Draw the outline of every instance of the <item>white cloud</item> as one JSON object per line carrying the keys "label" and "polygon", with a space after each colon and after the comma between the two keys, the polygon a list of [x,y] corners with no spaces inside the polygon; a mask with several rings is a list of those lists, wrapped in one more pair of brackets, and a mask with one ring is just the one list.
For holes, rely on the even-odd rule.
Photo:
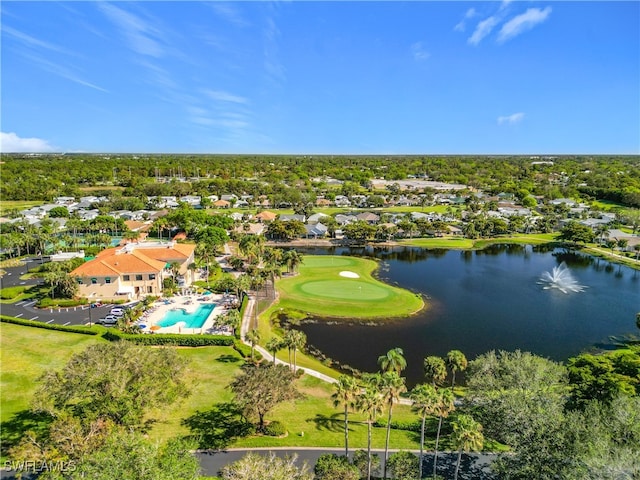
{"label": "white cloud", "polygon": [[507,22],[503,25],[498,35],[498,42],[501,43],[506,41],[526,31],[531,29],[538,24],[544,22],[549,16],[552,10],[551,7],[547,7],[543,10],[536,8],[529,8],[525,13],[518,15]]}
{"label": "white cloud", "polygon": [[497,121],[498,125],[505,125],[503,124],[511,125],[516,124],[520,122],[524,119],[525,114],[523,112],[519,112],[510,115],[504,116],[498,116]]}
{"label": "white cloud", "polygon": [[150,23],[137,16],[122,9],[109,4],[100,2],[98,5],[108,18],[122,30],[129,43],[130,48],[140,54],[159,58],[165,55],[164,48],[157,39],[162,37],[162,33]]}
{"label": "white cloud", "polygon": [[424,61],[430,57],[430,52],[426,51],[422,42],[417,42],[411,45],[411,53],[413,57],[417,61]]}
{"label": "white cloud", "polygon": [[27,153],[34,153],[51,152],[56,151],[56,148],[47,141],[39,138],[21,138],[16,133],[10,132],[11,133],[0,132],[0,152],[7,153],[16,153],[20,152]]}
{"label": "white cloud", "polygon": [[468,43],[472,45],[478,45],[483,38],[490,34],[493,29],[499,22],[498,16],[491,16],[486,19],[481,21],[478,23],[474,32],[468,39]]}
{"label": "white cloud", "polygon": [[215,2],[208,4],[214,11],[217,15],[223,18],[229,22],[239,27],[244,27],[250,24],[245,20],[237,9],[232,4],[226,3]]}
{"label": "white cloud", "polygon": [[6,33],[23,43],[26,46],[37,49],[43,49],[69,55],[75,55],[74,53],[64,48],[52,43],[41,40],[29,35],[7,26],[3,26],[2,29],[3,33]]}
{"label": "white cloud", "polygon": [[465,31],[466,27],[466,20],[473,18],[477,14],[475,9],[473,8],[469,8],[466,12],[464,18],[459,23],[455,25],[454,30],[462,32]]}
{"label": "white cloud", "polygon": [[247,98],[232,94],[224,91],[212,90],[205,90],[204,92],[207,96],[216,101],[223,102],[227,102],[241,104],[247,104],[248,100]]}

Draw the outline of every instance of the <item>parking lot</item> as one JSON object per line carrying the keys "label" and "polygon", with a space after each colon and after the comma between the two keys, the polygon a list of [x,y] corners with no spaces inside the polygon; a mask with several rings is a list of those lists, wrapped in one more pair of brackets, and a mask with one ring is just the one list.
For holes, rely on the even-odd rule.
{"label": "parking lot", "polygon": [[[36,301],[32,299],[28,299],[11,304],[0,304],[0,313],[4,315],[47,323],[67,326],[88,325],[96,322],[107,315],[115,305],[109,304],[103,304],[97,307],[82,306],[66,308],[53,308],[41,309],[35,307]],[[39,279],[21,279],[20,277],[41,263],[40,258],[29,258],[24,266],[5,268],[6,274],[0,278],[0,288],[22,285],[37,285],[43,282]]]}

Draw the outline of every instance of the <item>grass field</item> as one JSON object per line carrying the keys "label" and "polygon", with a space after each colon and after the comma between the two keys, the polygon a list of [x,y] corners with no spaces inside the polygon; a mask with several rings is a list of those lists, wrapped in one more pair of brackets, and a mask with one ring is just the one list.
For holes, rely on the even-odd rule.
{"label": "grass field", "polygon": [[26,209],[43,204],[45,202],[39,201],[20,201],[0,200],[0,216],[5,215],[8,211],[13,210],[21,210]]}
{"label": "grass field", "polygon": [[[61,369],[74,353],[78,353],[91,344],[104,341],[99,338],[71,333],[52,331],[2,323],[0,331],[2,368],[1,387],[0,395],[2,411],[0,419],[3,423],[11,419],[13,415],[28,408],[32,396],[36,389],[38,376],[50,369]],[[204,419],[218,404],[232,400],[232,394],[226,386],[238,372],[242,361],[237,353],[231,347],[201,347],[197,348],[178,348],[178,354],[189,360],[186,378],[191,387],[192,395],[181,402],[150,414],[157,420],[149,433],[151,439],[162,441],[191,432],[182,424],[184,419],[195,415]],[[258,436],[243,438],[232,443],[233,447],[298,446],[324,446],[341,447],[343,443],[343,424],[342,409],[333,407],[331,399],[332,386],[312,377],[304,376],[295,383],[304,396],[301,400],[283,403],[266,416],[269,421],[280,420],[290,433],[287,437],[279,438]],[[355,413],[350,416],[354,422],[350,424],[350,445],[354,448],[366,448],[366,426],[361,415]],[[418,447],[418,434],[407,431],[392,430],[391,437],[392,448],[414,449]],[[409,421],[417,418],[407,406],[395,406],[394,419]],[[373,446],[378,449],[384,446],[385,428],[374,428]],[[434,444],[430,437],[428,445]]]}
{"label": "grass field", "polygon": [[73,354],[84,350],[87,346],[102,341],[99,337],[61,332],[4,323],[0,325],[0,358],[2,368],[0,374],[0,393],[1,403],[0,422],[5,422],[15,413],[28,408],[31,397],[35,391],[37,378],[49,369],[59,369],[70,359]]}
{"label": "grass field", "polygon": [[[334,256],[310,256],[305,256],[298,275],[281,279],[277,284],[280,298],[275,307],[300,311],[315,315],[345,318],[377,318],[404,317],[416,312],[425,307],[421,297],[408,291],[388,285],[373,278],[372,274],[377,267],[377,263],[371,260],[352,257]],[[347,278],[340,275],[341,271],[356,274],[359,278]]]}
{"label": "grass field", "polygon": [[506,243],[529,244],[542,244],[552,242],[556,240],[557,233],[539,234],[522,234],[499,237],[488,239],[471,239],[455,237],[425,238],[405,239],[398,241],[399,244],[428,248],[461,249],[480,249],[492,244]]}

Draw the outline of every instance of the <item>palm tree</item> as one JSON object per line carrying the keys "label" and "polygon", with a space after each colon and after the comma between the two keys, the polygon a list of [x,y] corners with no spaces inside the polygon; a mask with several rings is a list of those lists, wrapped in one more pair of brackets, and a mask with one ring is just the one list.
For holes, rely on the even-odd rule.
{"label": "palm tree", "polygon": [[251,346],[251,360],[253,363],[254,357],[254,351],[255,345],[259,343],[260,339],[260,334],[258,330],[257,329],[253,329],[246,333],[245,340],[249,342]]}
{"label": "palm tree", "polygon": [[457,417],[452,423],[453,429],[452,439],[454,444],[458,449],[458,456],[453,480],[457,480],[462,452],[477,451],[483,448],[484,438],[482,432],[482,426],[470,416],[462,414]]}
{"label": "palm tree", "polygon": [[390,372],[392,371],[400,374],[400,372],[406,368],[407,364],[406,360],[403,355],[403,350],[397,347],[390,350],[384,355],[380,356],[378,359],[378,364],[383,372]]}
{"label": "palm tree", "polygon": [[289,330],[285,336],[285,342],[288,347],[293,353],[293,370],[294,374],[297,370],[296,359],[296,351],[305,347],[307,338],[303,331],[293,330]]}
{"label": "palm tree", "polygon": [[452,389],[455,385],[456,370],[463,371],[467,368],[468,362],[466,357],[462,351],[456,350],[452,350],[447,353],[446,362],[451,370],[452,372]]}
{"label": "palm tree", "polygon": [[439,441],[443,419],[447,417],[451,412],[455,410],[453,390],[446,388],[438,391],[438,400],[436,404],[435,413],[439,417],[434,454],[433,473],[434,480],[436,477],[437,458]]}
{"label": "palm tree", "polygon": [[392,414],[393,404],[399,400],[401,393],[406,391],[405,379],[399,376],[397,372],[393,371],[389,371],[381,374],[381,381],[379,387],[384,399],[388,405],[388,414],[386,435],[384,461],[383,478],[387,479],[388,448],[389,444]]}
{"label": "palm tree", "polygon": [[371,480],[371,452],[372,430],[372,425],[382,413],[384,401],[375,384],[370,384],[365,386],[364,391],[357,397],[356,404],[358,410],[366,416],[366,421],[368,428],[368,438],[367,451],[368,457],[367,476],[367,480]]}
{"label": "palm tree", "polygon": [[427,415],[433,415],[435,412],[438,399],[438,395],[436,389],[430,384],[419,384],[410,392],[410,397],[413,402],[412,409],[421,416],[421,431],[420,444],[419,467],[419,477],[421,480],[423,471],[425,425]]}
{"label": "palm tree", "polygon": [[300,253],[293,249],[291,249],[284,253],[283,259],[287,267],[287,269],[290,274],[296,272],[297,268],[303,261],[303,257]]}
{"label": "palm tree", "polygon": [[360,392],[360,388],[357,384],[356,380],[352,377],[347,375],[341,375],[338,380],[334,385],[335,391],[332,395],[334,406],[344,405],[344,425],[345,447],[345,455],[347,458],[349,454],[348,441],[348,416],[349,408],[352,408],[359,392]]}
{"label": "palm tree", "polygon": [[424,366],[425,376],[428,381],[435,387],[440,384],[445,380],[447,374],[446,365],[443,359],[439,357],[435,356],[429,356],[424,359]]}
{"label": "palm tree", "polygon": [[281,349],[283,344],[281,340],[280,339],[276,337],[272,337],[266,344],[265,346],[268,351],[272,353],[273,357],[273,363],[275,366],[276,362],[276,353]]}
{"label": "palm tree", "polygon": [[239,311],[235,309],[232,309],[222,316],[221,317],[221,322],[223,325],[232,326],[233,331],[234,336],[239,329],[241,322],[241,317]]}
{"label": "palm tree", "polygon": [[599,239],[599,246],[600,244],[601,246],[604,241],[605,236],[606,237],[608,238],[610,234],[609,231],[609,226],[605,224],[601,224],[596,227],[595,231],[596,235]]}

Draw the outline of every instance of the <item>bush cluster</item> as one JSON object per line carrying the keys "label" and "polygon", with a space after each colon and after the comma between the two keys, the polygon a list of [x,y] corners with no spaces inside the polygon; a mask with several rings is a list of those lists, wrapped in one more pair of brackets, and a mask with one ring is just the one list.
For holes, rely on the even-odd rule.
{"label": "bush cluster", "polygon": [[231,336],[215,335],[199,335],[177,334],[127,334],[112,330],[103,334],[103,338],[112,341],[126,340],[139,345],[160,345],[196,347],[201,346],[233,346],[234,340]]}
{"label": "bush cluster", "polygon": [[271,422],[264,427],[264,434],[270,436],[279,437],[284,435],[288,432],[285,427],[281,422],[276,420]]}
{"label": "bush cluster", "polygon": [[90,335],[97,335],[100,333],[96,330],[92,330],[86,327],[79,327],[65,326],[53,324],[48,324],[36,321],[2,315],[0,317],[0,321],[15,324],[45,329]]}
{"label": "bush cluster", "polygon": [[[391,425],[391,429],[402,430],[406,431],[419,432],[421,431],[421,422],[418,420],[404,421],[396,420],[392,420]],[[374,426],[382,428],[386,428],[387,424],[386,420],[379,420],[374,422]]]}

